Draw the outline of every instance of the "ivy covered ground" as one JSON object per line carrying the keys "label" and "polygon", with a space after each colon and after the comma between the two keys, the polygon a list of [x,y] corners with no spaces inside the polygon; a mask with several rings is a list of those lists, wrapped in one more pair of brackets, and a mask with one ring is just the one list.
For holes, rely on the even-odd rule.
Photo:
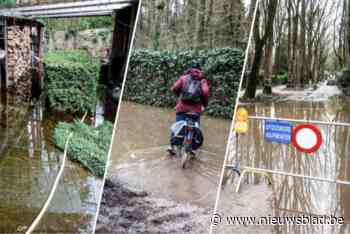
{"label": "ivy covered ground", "polygon": [[77,120],[73,123],[60,122],[55,129],[54,136],[54,141],[57,146],[62,150],[64,150],[65,144],[68,137],[71,132],[73,135],[68,145],[67,156],[70,160],[77,161],[94,174],[100,177],[104,175],[109,147],[111,140],[113,127],[112,123],[106,121],[101,125],[96,128],[90,126]]}

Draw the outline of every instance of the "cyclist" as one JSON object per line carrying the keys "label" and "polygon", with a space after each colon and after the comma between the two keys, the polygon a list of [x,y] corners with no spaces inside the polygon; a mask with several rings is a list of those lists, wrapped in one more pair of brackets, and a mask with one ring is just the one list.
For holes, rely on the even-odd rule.
{"label": "cyclist", "polygon": [[[199,65],[196,65],[191,68],[182,76],[174,83],[171,89],[173,93],[177,96],[176,111],[176,122],[182,121],[188,118],[195,122],[200,122],[200,114],[208,104],[209,90],[208,82],[204,77]],[[170,141],[170,145],[167,150],[171,155],[175,155],[175,150],[176,140],[173,133],[171,133]]]}

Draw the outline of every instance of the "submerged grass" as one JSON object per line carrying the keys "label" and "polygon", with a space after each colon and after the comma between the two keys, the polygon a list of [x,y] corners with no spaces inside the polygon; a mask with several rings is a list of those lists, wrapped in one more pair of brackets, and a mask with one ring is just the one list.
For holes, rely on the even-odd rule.
{"label": "submerged grass", "polygon": [[67,156],[70,160],[79,162],[81,164],[95,175],[102,177],[106,166],[107,157],[109,146],[111,139],[113,126],[112,123],[107,121],[98,127],[94,128],[88,125],[77,120],[72,123],[59,122],[55,129],[54,134],[54,141],[57,147],[64,150],[66,140],[69,134],[73,131],[73,136],[68,146],[67,152]]}

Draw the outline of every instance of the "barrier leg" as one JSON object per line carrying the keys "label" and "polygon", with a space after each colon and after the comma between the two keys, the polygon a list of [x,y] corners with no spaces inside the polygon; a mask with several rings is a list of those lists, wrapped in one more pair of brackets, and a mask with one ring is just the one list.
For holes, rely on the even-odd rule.
{"label": "barrier leg", "polygon": [[254,174],[258,174],[267,178],[268,182],[268,185],[272,185],[272,177],[270,173],[263,172],[255,170],[249,169],[244,169],[243,167],[242,172],[237,185],[236,188],[236,194],[239,190],[242,179],[243,178],[245,174],[250,173]]}

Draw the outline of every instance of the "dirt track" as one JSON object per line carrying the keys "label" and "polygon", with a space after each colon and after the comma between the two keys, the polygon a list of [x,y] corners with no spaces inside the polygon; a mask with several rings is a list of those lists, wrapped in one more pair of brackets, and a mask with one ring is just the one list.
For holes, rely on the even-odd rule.
{"label": "dirt track", "polygon": [[102,200],[98,223],[96,227],[96,233],[184,233],[207,233],[209,229],[209,216],[210,211],[193,205],[177,203],[163,199],[152,198],[148,193],[130,188],[118,182],[113,182],[108,179],[105,184],[104,193]]}

